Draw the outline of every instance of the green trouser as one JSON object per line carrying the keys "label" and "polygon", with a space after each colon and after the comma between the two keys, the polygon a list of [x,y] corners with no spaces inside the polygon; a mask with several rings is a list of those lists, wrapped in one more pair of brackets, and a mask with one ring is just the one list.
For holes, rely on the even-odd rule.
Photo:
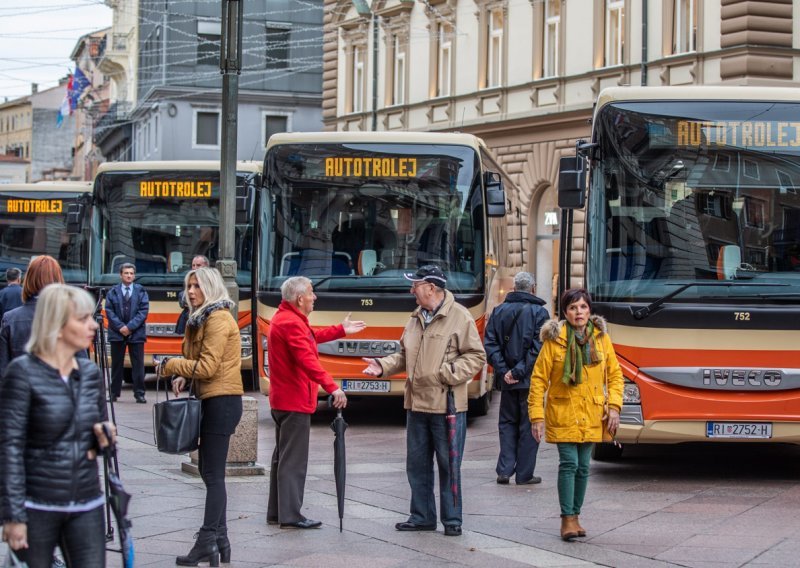
{"label": "green trouser", "polygon": [[588,482],[590,460],[593,443],[558,443],[559,458],[558,489],[560,506],[562,515],[580,515]]}

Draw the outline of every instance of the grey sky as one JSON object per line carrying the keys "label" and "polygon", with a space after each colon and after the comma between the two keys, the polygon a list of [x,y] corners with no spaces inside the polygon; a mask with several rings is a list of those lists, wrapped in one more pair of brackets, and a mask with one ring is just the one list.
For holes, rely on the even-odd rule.
{"label": "grey sky", "polygon": [[1,0],[0,5],[0,93],[0,102],[31,94],[31,83],[38,83],[41,90],[56,86],[59,79],[75,68],[69,57],[79,38],[87,33],[112,26],[112,10],[100,0],[25,0],[21,2],[8,0]]}

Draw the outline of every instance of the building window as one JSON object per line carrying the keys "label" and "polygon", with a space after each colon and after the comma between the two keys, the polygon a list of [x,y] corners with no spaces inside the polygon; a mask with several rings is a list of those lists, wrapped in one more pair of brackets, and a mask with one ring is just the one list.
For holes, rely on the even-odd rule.
{"label": "building window", "polygon": [[503,52],[504,12],[502,8],[497,8],[490,11],[488,15],[487,69],[486,86],[490,88],[500,86],[502,81]]}
{"label": "building window", "polygon": [[197,49],[197,64],[201,64],[218,65],[220,60],[221,23],[217,21],[198,20],[197,25],[197,36],[198,40]]}
{"label": "building window", "polygon": [[697,15],[696,11],[697,5],[695,0],[674,0],[675,4],[673,23],[673,54],[686,53],[695,51],[696,47]]}
{"label": "building window", "polygon": [[266,69],[284,69],[289,67],[289,52],[290,30],[285,28],[273,27],[266,27]]}
{"label": "building window", "polygon": [[193,148],[216,148],[220,146],[220,113],[216,111],[195,110],[193,140]]}
{"label": "building window", "polygon": [[364,109],[365,70],[364,55],[364,48],[359,46],[354,48],[353,59],[353,85],[352,112],[362,112]]}
{"label": "building window", "polygon": [[606,0],[605,27],[605,66],[612,66],[623,64],[624,46],[624,0]]}
{"label": "building window", "polygon": [[405,101],[405,83],[406,61],[406,54],[402,45],[399,37],[395,34],[393,44],[394,61],[393,64],[393,77],[392,104],[397,105],[402,105]]}
{"label": "building window", "polygon": [[441,22],[438,26],[438,50],[437,73],[437,81],[436,96],[442,97],[451,95],[452,59],[452,45],[453,29],[451,25],[447,23]]}
{"label": "building window", "polygon": [[274,134],[291,131],[291,115],[287,113],[278,111],[267,111],[262,113],[262,140],[265,147],[270,137]]}
{"label": "building window", "polygon": [[560,10],[561,0],[545,0],[544,39],[544,49],[543,72],[543,77],[552,77],[558,75],[558,63],[559,41],[561,14]]}

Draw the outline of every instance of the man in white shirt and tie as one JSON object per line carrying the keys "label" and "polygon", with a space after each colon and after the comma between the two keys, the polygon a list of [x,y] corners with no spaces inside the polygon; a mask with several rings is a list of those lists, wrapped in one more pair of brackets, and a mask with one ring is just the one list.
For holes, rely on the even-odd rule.
{"label": "man in white shirt and tie", "polygon": [[111,288],[106,297],[105,311],[108,322],[108,336],[111,349],[111,366],[112,374],[111,397],[115,401],[120,397],[126,348],[130,357],[135,399],[137,403],[145,403],[144,366],[144,344],[146,340],[146,321],[149,310],[149,300],[147,292],[141,285],[134,283],[135,275],[135,265],[126,262],[120,268],[120,277],[121,283]]}

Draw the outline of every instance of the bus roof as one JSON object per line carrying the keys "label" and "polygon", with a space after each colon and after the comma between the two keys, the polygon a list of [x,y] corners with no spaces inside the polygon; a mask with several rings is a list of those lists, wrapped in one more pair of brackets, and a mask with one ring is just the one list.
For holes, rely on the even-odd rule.
{"label": "bus roof", "polygon": [[[107,162],[102,164],[98,167],[97,174],[112,172],[155,171],[220,171],[220,161],[214,160],[176,160],[174,161],[133,161]],[[237,171],[251,172],[256,173],[261,172],[262,166],[262,162],[250,161],[237,161]]]}
{"label": "bus roof", "polygon": [[52,193],[57,192],[62,193],[83,193],[92,191],[92,182],[84,181],[45,181],[34,183],[22,183],[0,184],[0,193],[7,192],[45,192]]}
{"label": "bus roof", "polygon": [[364,132],[336,131],[338,132],[299,132],[274,134],[268,141],[267,150],[277,145],[318,143],[325,144],[354,143],[412,144],[431,144],[468,146],[476,150],[486,147],[485,143],[479,138],[471,134],[459,133],[405,132],[386,131]]}
{"label": "bus roof", "polygon": [[657,87],[626,86],[605,88],[601,91],[598,98],[597,109],[614,102],[631,101],[687,101],[691,100],[700,101],[777,101],[796,102],[798,98],[798,90],[794,88],[776,87],[720,86],[691,86]]}

